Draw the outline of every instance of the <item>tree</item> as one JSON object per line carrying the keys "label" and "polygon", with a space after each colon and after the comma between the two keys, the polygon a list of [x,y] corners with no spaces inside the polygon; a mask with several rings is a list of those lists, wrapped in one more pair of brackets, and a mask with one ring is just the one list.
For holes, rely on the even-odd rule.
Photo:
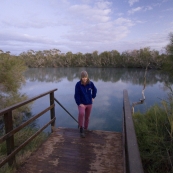
{"label": "tree", "polygon": [[166,48],[167,58],[163,65],[163,69],[167,71],[172,74],[173,74],[173,33],[170,33],[169,35],[170,43],[166,46],[165,50]]}
{"label": "tree", "polygon": [[71,63],[73,55],[71,51],[70,51],[66,53],[65,58],[66,56],[66,61],[69,67],[70,65],[71,67]]}
{"label": "tree", "polygon": [[12,91],[16,92],[17,90],[20,86],[25,81],[23,77],[23,73],[26,69],[26,67],[23,60],[20,59],[14,56],[9,56],[11,55],[3,53],[1,54],[0,55],[0,85],[1,91],[5,92],[8,91]]}
{"label": "tree", "polygon": [[[19,90],[21,86],[25,81],[23,74],[26,69],[25,63],[24,62],[21,58],[16,56],[12,56],[9,54],[5,53],[1,53],[0,56],[0,104],[0,110],[9,106],[27,99],[27,97],[25,94],[21,94],[18,90]],[[13,121],[16,123],[15,119],[19,120],[20,118],[24,117],[22,116],[24,111],[26,112],[29,111],[29,107],[27,104],[26,106],[22,106],[22,107],[13,111]],[[1,115],[0,120],[2,120],[2,116]]]}
{"label": "tree", "polygon": [[169,36],[170,42],[166,47],[166,51],[168,55],[173,56],[173,33],[170,33]]}

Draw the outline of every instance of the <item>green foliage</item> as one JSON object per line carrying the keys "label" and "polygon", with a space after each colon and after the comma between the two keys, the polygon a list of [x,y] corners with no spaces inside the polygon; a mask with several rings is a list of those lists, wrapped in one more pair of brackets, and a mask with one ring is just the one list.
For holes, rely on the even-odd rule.
{"label": "green foliage", "polygon": [[[35,138],[26,146],[16,155],[16,165],[14,166],[18,167],[24,163],[27,158],[39,147],[47,137],[48,135],[46,133],[42,132]],[[37,129],[33,129],[33,128],[28,127],[26,128],[25,128],[16,133],[14,137],[15,142],[15,146],[16,148],[20,146],[23,143],[30,137],[37,132]],[[0,144],[0,162],[6,158],[6,143],[4,142]],[[7,164],[0,168],[0,173],[12,173],[15,169],[14,167],[10,168],[9,169],[8,164]]]}
{"label": "green foliage", "polygon": [[140,152],[145,172],[148,173],[156,172],[159,173],[171,173],[173,170],[173,149],[172,151],[173,145],[173,113],[172,108],[173,102],[171,101],[170,103],[166,102],[162,102],[162,106],[158,105],[156,105],[151,108],[144,114],[139,113],[135,113],[133,117],[134,121],[135,129],[137,137]]}
{"label": "green foliage", "polygon": [[20,86],[25,81],[23,77],[23,73],[26,69],[26,67],[23,60],[20,59],[14,56],[8,55],[10,54],[1,53],[0,56],[0,87],[1,91],[6,92],[11,91],[15,93]]}
{"label": "green foliage", "polygon": [[[0,55],[0,105],[0,109],[2,109],[27,99],[27,96],[24,94],[20,94],[18,90],[25,81],[23,74],[26,69],[25,61],[20,57],[15,56],[11,56],[9,53],[3,53],[1,50]],[[17,164],[19,164],[23,162],[24,158],[28,157],[33,150],[34,149],[38,147],[38,146],[42,141],[42,139],[45,139],[45,134],[43,133],[36,138],[19,153],[17,157]],[[17,126],[23,121],[24,115],[30,108],[30,104],[27,104],[17,109],[13,110],[13,123],[14,127]],[[36,132],[36,129],[26,128],[18,132],[15,136],[15,147],[26,141],[26,139]],[[0,162],[6,158],[6,143],[4,142],[0,144]],[[7,172],[11,173],[13,170],[12,168],[8,168],[8,164],[7,164],[2,168],[1,168],[0,172]],[[0,122],[2,123],[3,118],[2,117],[4,116],[0,116]],[[4,135],[3,134],[3,130],[0,131],[0,136]]]}
{"label": "green foliage", "polygon": [[[0,99],[1,103],[0,106],[0,110],[3,110],[1,109],[6,108],[17,103],[21,102],[25,100],[27,100],[27,96],[25,94],[21,94],[16,92],[11,92],[13,93],[9,93],[8,96],[1,96],[0,94]],[[13,109],[12,119],[13,117],[13,122],[14,126],[16,126],[23,121],[24,117],[24,115],[25,113],[30,111],[30,107],[32,103],[28,103],[30,104],[27,104],[14,110]],[[2,118],[2,116],[0,116],[0,121]]]}
{"label": "green foliage", "polygon": [[165,60],[163,64],[163,69],[171,74],[173,74],[173,33],[170,33],[169,36],[170,42],[166,47],[166,51],[167,55]]}
{"label": "green foliage", "polygon": [[[10,54],[5,53],[1,53],[0,56],[0,104],[0,110],[9,106],[27,99],[26,95],[18,93],[18,90],[20,87],[25,81],[24,76],[23,78],[23,73],[26,69],[26,67],[24,61],[20,59],[21,58],[15,56],[11,56]],[[14,124],[16,124],[22,117],[22,111],[26,111],[29,110],[29,106],[27,105],[13,111],[13,116]],[[2,120],[2,116],[0,116],[0,120]]]}
{"label": "green foliage", "polygon": [[105,51],[99,54],[98,55],[98,51],[94,51],[93,53],[89,53],[83,54],[79,52],[75,54],[71,52],[67,52],[66,54],[60,53],[60,51],[56,51],[48,50],[34,52],[34,51],[30,50],[19,55],[20,58],[23,59],[28,67],[84,67],[82,66],[89,67],[136,67],[145,68],[148,63],[150,62],[150,64],[149,68],[151,68],[160,69],[163,63],[158,51],[152,50],[148,47],[139,50],[127,51],[126,51],[121,54],[116,50],[109,51]]}
{"label": "green foliage", "polygon": [[166,48],[168,55],[172,55],[173,57],[173,33],[170,33],[169,36],[170,42],[167,46]]}

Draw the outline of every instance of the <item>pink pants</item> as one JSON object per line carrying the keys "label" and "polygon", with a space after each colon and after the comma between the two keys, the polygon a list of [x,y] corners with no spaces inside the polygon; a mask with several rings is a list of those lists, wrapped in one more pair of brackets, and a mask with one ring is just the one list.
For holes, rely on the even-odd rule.
{"label": "pink pants", "polygon": [[79,113],[78,117],[79,127],[85,127],[83,128],[88,129],[89,119],[92,107],[92,104],[88,105],[84,105],[84,107],[80,106],[78,106]]}

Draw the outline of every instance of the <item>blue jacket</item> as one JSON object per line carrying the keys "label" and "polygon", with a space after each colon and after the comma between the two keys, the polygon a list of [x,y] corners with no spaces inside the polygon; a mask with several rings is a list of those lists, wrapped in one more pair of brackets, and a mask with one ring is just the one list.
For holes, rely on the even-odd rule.
{"label": "blue jacket", "polygon": [[81,81],[80,81],[76,83],[75,89],[75,93],[74,97],[77,105],[83,104],[86,105],[92,104],[92,98],[94,99],[96,96],[97,90],[92,81],[89,81],[89,83],[85,85],[81,84]]}

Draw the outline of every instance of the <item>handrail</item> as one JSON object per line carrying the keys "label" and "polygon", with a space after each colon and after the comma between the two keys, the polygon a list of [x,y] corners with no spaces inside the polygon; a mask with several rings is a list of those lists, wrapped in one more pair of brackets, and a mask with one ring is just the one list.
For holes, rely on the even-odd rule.
{"label": "handrail", "polygon": [[[54,94],[54,92],[58,89],[54,89],[49,91],[35,97],[29,99],[25,101],[15,104],[0,111],[0,116],[4,116],[5,132],[6,134],[1,137],[0,139],[0,143],[4,142],[6,139],[7,157],[1,162],[0,163],[0,168],[6,163],[8,162],[9,166],[12,166],[15,160],[15,155],[24,147],[30,142],[47,127],[50,125],[53,126],[55,125],[55,119],[56,121],[55,113]],[[38,114],[31,118],[27,121],[23,123],[19,126],[14,129],[13,128],[12,114],[12,110],[16,109],[22,106],[49,94],[50,96],[50,106],[42,111]],[[49,119],[52,119],[40,129],[22,144],[19,147],[15,148],[14,141],[14,134],[16,133],[20,130],[25,127],[48,111],[50,111],[51,118]]]}
{"label": "handrail", "polygon": [[124,148],[125,162],[125,172],[128,173],[144,173],[141,160],[140,154],[137,141],[134,125],[132,117],[131,109],[129,101],[128,94],[127,90],[124,90],[123,93],[123,110],[124,114],[123,119],[123,124],[124,122],[123,129]]}
{"label": "handrail", "polygon": [[55,98],[53,99],[67,112],[78,124],[78,121],[69,113],[59,101]]}
{"label": "handrail", "polygon": [[55,106],[54,104],[44,110],[38,114],[31,118],[27,121],[22,124],[11,131],[3,136],[3,137],[0,138],[0,143],[2,143],[3,142],[14,134],[16,133],[29,124],[38,118],[51,109]]}
{"label": "handrail", "polygon": [[33,101],[44,96],[49,94],[57,90],[58,89],[53,89],[55,90],[51,90],[47,92],[46,92],[35,97],[29,99],[25,101],[20,102],[9,107],[5,108],[1,110],[0,111],[0,116],[1,116],[6,113],[10,110],[12,111],[13,110],[24,105]]}

